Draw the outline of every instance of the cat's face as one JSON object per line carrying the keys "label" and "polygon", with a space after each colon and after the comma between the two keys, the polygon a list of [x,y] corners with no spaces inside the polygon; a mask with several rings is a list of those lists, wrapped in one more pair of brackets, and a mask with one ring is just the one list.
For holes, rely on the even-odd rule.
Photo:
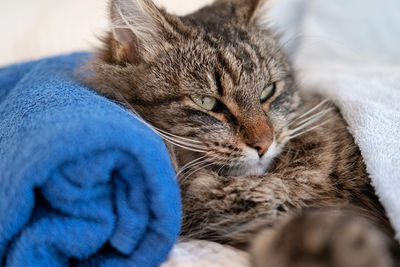
{"label": "cat's face", "polygon": [[211,168],[225,175],[233,176],[265,173],[273,160],[282,150],[288,139],[287,132],[290,120],[295,117],[301,99],[296,92],[292,74],[286,58],[271,34],[259,24],[262,1],[243,1],[227,0],[219,1],[191,15],[181,18],[169,15],[155,7],[149,0],[116,0],[111,2],[111,16],[114,23],[114,30],[106,41],[107,46],[101,56],[103,62],[94,67],[97,74],[97,86],[100,91],[134,109],[148,122],[161,130],[160,134],[169,140],[181,166],[193,160],[192,168],[201,167]]}

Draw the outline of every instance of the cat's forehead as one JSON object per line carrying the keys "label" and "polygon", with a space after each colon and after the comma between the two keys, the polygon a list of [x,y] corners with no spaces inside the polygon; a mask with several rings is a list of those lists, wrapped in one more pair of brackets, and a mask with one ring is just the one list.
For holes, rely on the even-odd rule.
{"label": "cat's forehead", "polygon": [[[182,43],[174,49],[174,52],[168,54],[169,62],[175,64],[175,68],[170,68],[174,75],[179,74],[183,91],[186,89],[192,90],[199,94],[213,95],[217,94],[237,98],[242,98],[241,95],[246,94],[253,94],[259,92],[267,84],[279,80],[283,73],[284,69],[275,46],[260,45],[255,42],[253,43],[248,40],[242,40],[222,41],[217,44],[212,42],[218,42],[214,35],[202,35],[197,38]],[[214,40],[208,40],[213,36]]]}

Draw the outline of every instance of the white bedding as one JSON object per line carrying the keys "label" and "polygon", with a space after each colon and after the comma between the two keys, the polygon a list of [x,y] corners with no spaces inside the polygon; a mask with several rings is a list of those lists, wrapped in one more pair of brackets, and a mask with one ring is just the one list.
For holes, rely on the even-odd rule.
{"label": "white bedding", "polygon": [[[400,17],[400,0],[276,0],[271,15],[272,24],[284,32],[282,43],[295,64],[302,86],[330,97],[340,108],[362,152],[377,192],[396,230],[400,233],[400,178]],[[0,44],[0,65],[72,51],[91,49],[97,42],[94,34],[100,34],[107,27],[105,5],[105,0],[34,0],[1,0],[0,5],[0,17],[1,21],[0,34],[3,40]],[[247,254],[212,242],[194,241],[178,244],[171,253],[170,259],[162,267],[185,266],[249,266]],[[176,13],[184,14],[212,0],[159,0],[158,2]]]}

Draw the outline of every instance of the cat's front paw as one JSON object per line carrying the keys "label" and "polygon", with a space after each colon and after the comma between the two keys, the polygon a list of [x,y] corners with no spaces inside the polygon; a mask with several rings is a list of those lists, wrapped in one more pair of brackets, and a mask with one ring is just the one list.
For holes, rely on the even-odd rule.
{"label": "cat's front paw", "polygon": [[274,230],[269,230],[259,235],[253,246],[253,261],[255,266],[260,267],[356,267],[389,267],[393,266],[385,236],[378,230],[365,220],[353,215],[343,213],[339,211],[326,212],[308,212],[292,219]]}

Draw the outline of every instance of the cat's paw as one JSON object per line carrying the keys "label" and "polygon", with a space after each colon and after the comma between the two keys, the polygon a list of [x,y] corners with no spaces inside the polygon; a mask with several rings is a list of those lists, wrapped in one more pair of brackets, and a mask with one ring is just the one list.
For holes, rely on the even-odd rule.
{"label": "cat's paw", "polygon": [[259,235],[253,246],[253,261],[255,266],[260,267],[356,267],[389,267],[393,266],[385,236],[373,226],[365,220],[350,214],[345,214],[339,211],[333,211],[331,212],[308,212],[292,219],[274,230],[267,231]]}

